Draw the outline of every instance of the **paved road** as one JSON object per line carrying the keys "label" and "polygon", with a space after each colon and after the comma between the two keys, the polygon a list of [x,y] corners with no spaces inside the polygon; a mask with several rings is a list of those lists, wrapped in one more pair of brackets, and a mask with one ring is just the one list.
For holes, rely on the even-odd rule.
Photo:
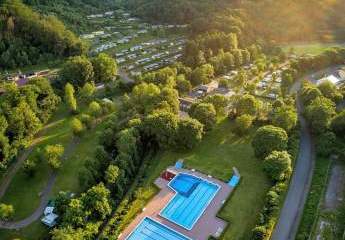
{"label": "paved road", "polygon": [[[294,240],[298,230],[306,199],[308,195],[313,173],[315,161],[315,155],[314,146],[310,130],[306,121],[302,115],[303,111],[303,106],[300,99],[297,97],[297,108],[301,125],[300,150],[296,163],[295,169],[291,180],[290,187],[281,212],[280,217],[272,236],[272,240]],[[313,82],[318,78],[325,74],[330,74],[335,70],[339,68],[339,66],[333,66],[303,77],[291,88],[291,92],[296,92],[300,89],[302,80],[307,80]]]}
{"label": "paved road", "polygon": [[297,102],[299,117],[301,127],[300,148],[299,154],[297,159],[294,172],[290,184],[287,196],[285,200],[284,205],[281,211],[280,217],[272,236],[272,240],[294,240],[298,229],[299,224],[303,211],[305,202],[308,195],[314,168],[315,154],[311,133],[306,121],[302,115],[303,109],[300,99],[298,99]]}

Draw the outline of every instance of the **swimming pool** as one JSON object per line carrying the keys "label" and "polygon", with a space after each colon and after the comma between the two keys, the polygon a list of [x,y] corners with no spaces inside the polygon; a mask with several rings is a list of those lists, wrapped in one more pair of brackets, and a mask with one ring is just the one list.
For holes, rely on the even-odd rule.
{"label": "swimming pool", "polygon": [[177,232],[158,222],[148,217],[147,217],[143,219],[143,220],[135,229],[126,239],[127,240],[191,240],[191,239]]}
{"label": "swimming pool", "polygon": [[180,173],[169,183],[169,187],[173,189],[176,193],[174,197],[170,201],[165,208],[161,211],[160,215],[165,218],[174,223],[190,231],[204,212],[220,188],[221,187],[217,185],[208,181],[189,174]]}

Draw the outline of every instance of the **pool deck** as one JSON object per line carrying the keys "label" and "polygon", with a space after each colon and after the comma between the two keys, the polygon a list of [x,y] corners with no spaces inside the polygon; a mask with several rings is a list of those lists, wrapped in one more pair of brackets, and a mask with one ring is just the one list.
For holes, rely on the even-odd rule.
{"label": "pool deck", "polygon": [[226,183],[198,172],[185,169],[176,169],[170,166],[169,170],[179,173],[187,173],[217,184],[221,187],[202,215],[198,220],[192,230],[187,230],[173,223],[159,215],[161,211],[168,203],[174,197],[175,193],[168,185],[169,181],[160,178],[156,179],[155,183],[161,190],[146,206],[144,210],[140,213],[122,233],[117,240],[125,240],[142,220],[146,217],[150,217],[155,220],[180,233],[194,240],[206,240],[211,236],[218,237],[226,227],[228,223],[216,216],[226,200],[230,195],[233,190],[233,188]]}

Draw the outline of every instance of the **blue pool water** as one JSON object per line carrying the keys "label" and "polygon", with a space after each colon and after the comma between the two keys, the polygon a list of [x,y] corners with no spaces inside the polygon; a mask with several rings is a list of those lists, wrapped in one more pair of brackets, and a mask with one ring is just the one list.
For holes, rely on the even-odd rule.
{"label": "blue pool water", "polygon": [[197,221],[201,216],[216,194],[220,187],[217,185],[209,182],[200,178],[187,174],[179,174],[168,184],[176,193],[175,195],[165,208],[164,208],[160,214],[163,217],[175,223],[188,230],[191,230]]}
{"label": "blue pool water", "polygon": [[136,228],[129,236],[126,240],[191,240],[183,235],[157,222],[150,218],[146,217]]}

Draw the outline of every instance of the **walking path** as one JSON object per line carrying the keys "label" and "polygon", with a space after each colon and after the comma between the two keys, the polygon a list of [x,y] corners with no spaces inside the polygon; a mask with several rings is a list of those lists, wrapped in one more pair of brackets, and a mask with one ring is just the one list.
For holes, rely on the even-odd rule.
{"label": "walking path", "polygon": [[[29,225],[37,220],[42,216],[43,212],[49,201],[50,195],[55,184],[58,173],[57,171],[52,171],[49,175],[49,179],[46,185],[41,194],[41,198],[39,206],[30,216],[22,220],[18,221],[0,221],[0,228],[5,229],[20,229],[25,227]],[[65,160],[73,151],[78,143],[73,138],[64,153],[63,160]],[[21,156],[21,164],[19,159],[16,164],[16,169],[18,170],[22,164],[32,151],[34,144]],[[8,181],[7,185],[4,184],[0,186],[5,188],[1,189],[4,195],[7,188],[13,177],[16,173],[16,171],[11,171],[12,177]]]}

